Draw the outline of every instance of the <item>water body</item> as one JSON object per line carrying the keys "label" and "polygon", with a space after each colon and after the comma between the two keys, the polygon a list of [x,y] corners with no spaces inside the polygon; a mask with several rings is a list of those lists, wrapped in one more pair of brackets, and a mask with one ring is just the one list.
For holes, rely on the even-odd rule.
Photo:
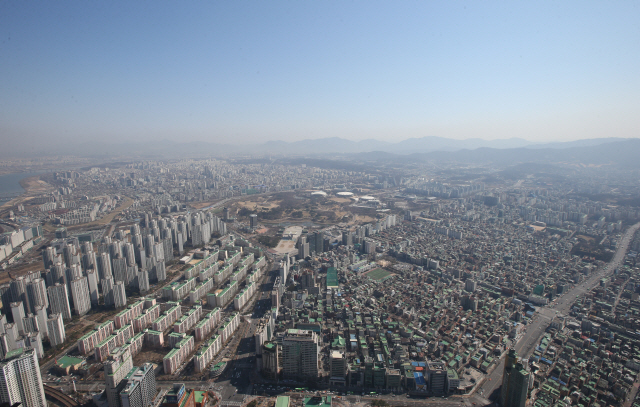
{"label": "water body", "polygon": [[25,192],[24,188],[20,185],[20,181],[26,178],[42,174],[40,173],[14,173],[10,174],[0,175],[0,202],[3,203],[12,199],[20,195]]}

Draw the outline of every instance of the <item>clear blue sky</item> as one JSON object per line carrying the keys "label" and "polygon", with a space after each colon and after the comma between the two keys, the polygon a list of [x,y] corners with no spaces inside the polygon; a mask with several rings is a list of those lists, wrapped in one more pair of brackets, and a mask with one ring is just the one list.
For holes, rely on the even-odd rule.
{"label": "clear blue sky", "polygon": [[544,141],[616,136],[640,137],[640,1],[385,1],[291,1],[43,1],[5,1],[0,3],[0,138],[32,142],[43,140],[149,140],[165,138],[218,141],[227,143],[330,137],[395,140],[425,136],[490,139],[516,137]]}

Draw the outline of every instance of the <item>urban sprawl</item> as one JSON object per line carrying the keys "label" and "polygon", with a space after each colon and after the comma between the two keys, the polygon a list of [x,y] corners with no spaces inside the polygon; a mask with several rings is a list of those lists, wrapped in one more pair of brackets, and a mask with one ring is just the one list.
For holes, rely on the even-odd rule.
{"label": "urban sprawl", "polygon": [[288,406],[405,405],[472,406],[496,403],[503,407],[629,407],[635,404],[640,368],[640,276],[637,261],[640,250],[640,219],[638,174],[603,168],[573,168],[561,177],[538,171],[521,176],[487,167],[409,165],[405,167],[308,165],[267,159],[211,160],[125,162],[41,174],[38,192],[16,198],[2,207],[0,254],[2,271],[0,333],[0,401],[30,407],[48,405],[118,407]]}

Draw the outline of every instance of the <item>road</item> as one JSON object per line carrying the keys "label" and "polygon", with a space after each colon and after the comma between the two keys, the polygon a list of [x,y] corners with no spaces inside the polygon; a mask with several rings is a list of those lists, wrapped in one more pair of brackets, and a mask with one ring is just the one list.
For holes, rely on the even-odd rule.
{"label": "road", "polygon": [[[521,358],[528,358],[543,335],[549,323],[555,315],[567,313],[577,297],[589,291],[598,284],[600,279],[609,275],[622,264],[633,236],[640,227],[640,222],[630,227],[624,234],[612,259],[606,266],[581,283],[575,286],[565,294],[548,306],[539,308],[531,324],[526,327],[526,332],[514,348]],[[489,402],[495,400],[498,394],[504,368],[504,356],[492,373],[487,376],[482,384],[476,391]]]}

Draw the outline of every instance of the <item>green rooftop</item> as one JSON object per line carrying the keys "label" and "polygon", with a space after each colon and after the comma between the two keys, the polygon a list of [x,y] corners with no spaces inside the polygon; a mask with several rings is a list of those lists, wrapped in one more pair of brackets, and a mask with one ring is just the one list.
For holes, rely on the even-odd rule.
{"label": "green rooftop", "polygon": [[288,396],[278,396],[276,400],[276,402],[275,407],[289,407],[290,403],[290,397]]}
{"label": "green rooftop", "polygon": [[57,359],[56,363],[58,367],[65,369],[67,367],[79,364],[83,362],[83,358],[79,358],[71,357],[66,355],[61,358]]}
{"label": "green rooftop", "polygon": [[194,391],[194,397],[195,403],[202,403],[202,401],[204,398],[206,392],[204,391]]}
{"label": "green rooftop", "polygon": [[312,397],[306,397],[304,400],[304,406],[331,407],[331,396],[316,396]]}
{"label": "green rooftop", "polygon": [[10,359],[21,355],[25,350],[25,348],[20,348],[11,351],[6,354],[5,359]]}

